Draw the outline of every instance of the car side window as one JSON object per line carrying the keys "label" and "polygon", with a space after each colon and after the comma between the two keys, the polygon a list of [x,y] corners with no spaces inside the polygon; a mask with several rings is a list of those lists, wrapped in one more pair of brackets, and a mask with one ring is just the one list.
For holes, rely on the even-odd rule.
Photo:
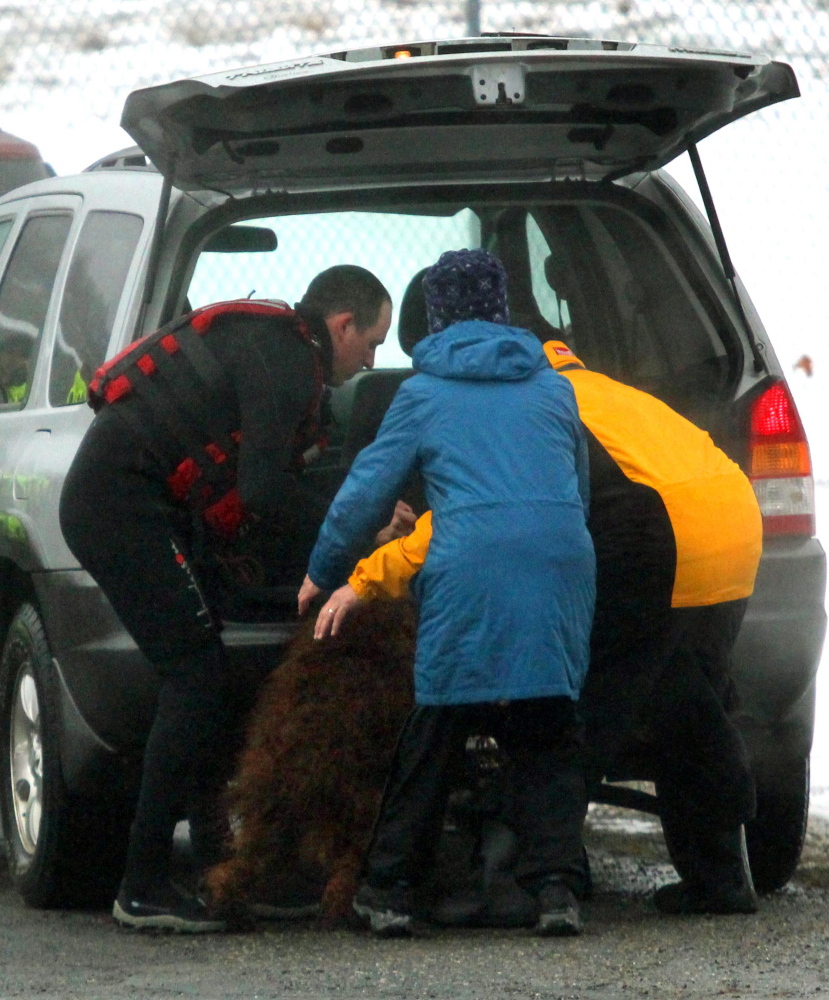
{"label": "car side window", "polygon": [[5,245],[5,244],[14,222],[14,219],[4,219],[0,221],[0,253]]}
{"label": "car side window", "polygon": [[553,276],[548,264],[552,257],[551,248],[532,214],[528,213],[526,218],[527,234],[532,291],[538,310],[544,319],[553,327],[561,332],[561,336],[568,336],[571,326],[568,301],[560,296],[561,288],[555,289],[551,283]]}
{"label": "car side window", "polygon": [[33,215],[24,224],[0,284],[0,402],[22,406],[28,397],[35,365],[58,268],[72,222],[72,216],[68,213]]}
{"label": "car side window", "polygon": [[81,230],[68,273],[59,317],[50,373],[49,400],[51,406],[58,407],[87,401],[87,383],[104,360],[126,280],[143,227],[143,218],[133,214],[93,210],[88,215]]}
{"label": "car side window", "polygon": [[[540,232],[535,238],[528,225],[534,295],[539,309],[589,367],[653,393],[681,410],[686,398],[715,397],[729,374],[727,351],[707,302],[656,230],[630,211],[599,202],[551,206],[534,216]],[[555,304],[562,308],[560,322],[555,315]],[[567,305],[566,319],[562,303]]]}

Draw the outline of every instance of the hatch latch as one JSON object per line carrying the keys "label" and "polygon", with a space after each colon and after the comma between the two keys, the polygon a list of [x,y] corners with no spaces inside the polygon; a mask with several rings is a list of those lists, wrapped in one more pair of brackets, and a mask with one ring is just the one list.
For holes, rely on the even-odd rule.
{"label": "hatch latch", "polygon": [[499,105],[523,103],[525,97],[524,66],[511,64],[485,63],[472,68],[470,72],[476,103],[480,105]]}

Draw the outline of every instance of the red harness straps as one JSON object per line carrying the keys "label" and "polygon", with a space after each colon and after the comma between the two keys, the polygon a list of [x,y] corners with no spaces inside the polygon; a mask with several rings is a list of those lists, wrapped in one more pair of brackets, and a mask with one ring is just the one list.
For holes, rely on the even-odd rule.
{"label": "red harness straps", "polygon": [[[294,331],[313,348],[315,389],[309,411],[304,415],[300,432],[299,450],[307,446],[323,391],[322,363],[314,340],[304,320],[284,302],[246,299],[211,304],[176,320],[132,344],[99,368],[89,385],[88,402],[97,411],[104,405],[118,405],[119,413],[162,462],[163,467],[174,469],[166,481],[174,498],[200,511],[212,529],[226,538],[234,536],[245,515],[236,487],[240,428],[233,425],[233,414],[216,406],[216,399],[233,393],[226,371],[203,338],[218,317],[230,315],[242,323],[255,316],[290,320]],[[158,431],[149,435],[144,416],[148,408]],[[132,399],[140,402],[140,406],[128,405]]]}

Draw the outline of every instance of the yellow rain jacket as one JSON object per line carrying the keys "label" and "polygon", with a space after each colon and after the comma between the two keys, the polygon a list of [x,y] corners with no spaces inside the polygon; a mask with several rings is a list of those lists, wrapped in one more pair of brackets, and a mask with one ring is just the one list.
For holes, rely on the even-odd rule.
{"label": "yellow rain jacket", "polygon": [[[650,487],[659,493],[667,512],[676,543],[676,570],[671,603],[676,608],[705,606],[747,597],[752,593],[762,548],[761,516],[751,484],[737,465],[715,446],[709,435],[654,397],[585,368],[564,343],[552,340],[543,346],[551,365],[572,382],[582,421],[629,480]],[[431,513],[421,516],[412,534],[387,544],[359,563],[348,583],[365,599],[401,596],[407,592],[408,582],[424,563],[431,535]]]}

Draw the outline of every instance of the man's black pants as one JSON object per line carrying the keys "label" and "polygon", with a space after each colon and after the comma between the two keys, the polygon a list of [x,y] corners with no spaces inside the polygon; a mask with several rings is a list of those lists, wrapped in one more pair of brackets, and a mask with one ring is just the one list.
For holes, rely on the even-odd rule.
{"label": "man's black pants", "polygon": [[191,515],[171,502],[164,479],[155,462],[113,411],[104,410],[92,424],[68,474],[61,499],[60,518],[65,540],[78,560],[97,582],[143,654],[157,670],[160,680],[157,710],[146,747],[139,799],[130,841],[125,882],[128,891],[144,889],[168,877],[173,832],[178,819],[190,818],[192,829],[205,832],[212,820],[215,797],[232,762],[235,733],[235,716],[227,659],[216,623],[191,560]]}
{"label": "man's black pants", "polygon": [[518,858],[513,872],[524,888],[534,893],[549,876],[563,880],[579,895],[587,889],[581,836],[586,807],[582,733],[573,702],[568,698],[558,697],[514,701],[501,704],[418,706],[410,713],[400,736],[365,867],[366,881],[377,888],[421,885],[430,873],[442,827],[453,763],[463,751],[469,735],[493,735],[509,759],[512,776],[515,832],[518,836]]}

